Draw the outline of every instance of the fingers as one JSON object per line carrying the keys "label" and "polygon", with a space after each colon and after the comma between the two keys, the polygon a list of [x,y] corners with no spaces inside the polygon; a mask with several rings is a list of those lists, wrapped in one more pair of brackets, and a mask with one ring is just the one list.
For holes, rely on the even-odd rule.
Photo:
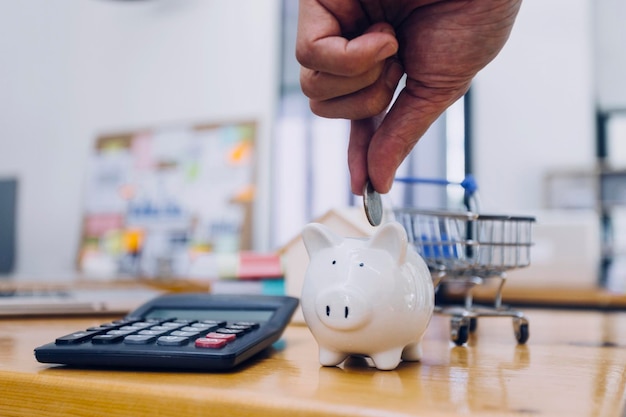
{"label": "fingers", "polygon": [[[301,84],[304,92],[309,98],[312,111],[319,116],[352,119],[348,159],[353,193],[360,195],[368,178],[378,192],[385,193],[390,190],[396,170],[417,142],[441,113],[466,92],[474,75],[496,56],[507,38],[519,7],[519,0],[508,0],[484,2],[450,1],[406,2],[406,7],[398,7],[397,3],[377,0],[301,0],[296,56],[303,67],[301,74]],[[384,113],[393,98],[398,82],[405,72],[408,78],[407,85],[380,124],[378,115]],[[397,34],[389,23],[382,22],[391,16],[396,24]]]}
{"label": "fingers", "polygon": [[340,76],[318,71],[314,71],[306,68],[301,68],[300,79],[300,83],[303,93],[312,100],[319,101],[323,101],[350,94],[375,83],[379,78],[385,67],[385,62],[382,61],[364,73],[354,76]]}
{"label": "fingers", "polygon": [[350,136],[348,148],[348,163],[351,181],[351,189],[354,195],[362,195],[365,184],[368,178],[367,165],[369,142],[375,131],[377,126],[376,121],[372,118],[365,118],[367,119],[353,120],[351,123]]}
{"label": "fingers", "polygon": [[[319,116],[331,118],[361,119],[375,115],[386,109],[392,98],[397,85],[405,71],[396,59],[390,58],[381,61],[375,54],[381,52],[371,48],[359,38],[349,42],[354,44],[346,51],[336,51],[337,58],[324,65],[323,59],[316,60],[318,68],[323,68],[327,71],[315,70],[303,67],[301,71],[300,83],[304,94],[310,98],[311,111]],[[384,52],[382,56],[393,55],[398,48],[394,38],[393,48],[382,48]],[[358,55],[360,59],[350,57]],[[350,51],[357,51],[353,55]],[[330,56],[332,51],[328,51]]]}
{"label": "fingers", "polygon": [[[397,60],[391,58],[384,63],[382,72],[373,84],[361,87],[362,78],[346,79],[342,86],[330,87],[329,94],[333,88],[346,94],[337,97],[323,100],[310,99],[311,110],[317,115],[330,118],[342,118],[356,120],[375,116],[387,109],[392,99],[397,86],[404,73],[403,68]],[[319,93],[321,97],[327,92],[326,87],[320,87]],[[342,80],[336,78],[331,80],[338,82]],[[325,81],[331,81],[329,76]],[[356,85],[357,90],[352,92]]]}
{"label": "fingers", "polygon": [[[296,56],[302,67],[300,81],[304,94],[311,99],[311,107],[313,112],[321,116],[335,118],[364,118],[378,113],[388,106],[396,84],[404,71],[397,65],[387,62],[389,57],[394,56],[399,48],[393,28],[388,23],[379,23],[366,27],[361,34],[352,39],[345,36],[345,31],[356,30],[367,19],[358,1],[347,0],[333,3],[335,9],[331,10],[314,0],[300,0],[300,15],[296,48]],[[394,79],[393,86],[386,85],[385,80]],[[366,106],[358,104],[357,100],[365,100]]]}
{"label": "fingers", "polygon": [[329,30],[329,34],[325,35],[318,32],[307,34],[304,29],[299,33],[296,45],[296,58],[302,66],[311,70],[342,76],[353,76],[365,73],[378,63],[395,54],[399,48],[392,27],[383,22],[371,27],[369,31],[353,39],[348,39]]}
{"label": "fingers", "polygon": [[300,4],[296,45],[296,57],[300,64],[306,68],[316,71],[326,72],[337,75],[350,76],[364,73],[375,63],[382,61],[397,52],[398,46],[392,26],[387,23],[377,23],[370,26],[358,0],[345,0],[331,3],[332,8],[322,5],[322,1],[310,0],[301,0]]}
{"label": "fingers", "polygon": [[344,0],[340,1],[332,0],[300,0],[298,11],[298,23],[297,40],[306,42],[330,36],[341,36],[350,39],[363,32],[363,30],[369,26],[369,21],[361,6],[360,0]]}

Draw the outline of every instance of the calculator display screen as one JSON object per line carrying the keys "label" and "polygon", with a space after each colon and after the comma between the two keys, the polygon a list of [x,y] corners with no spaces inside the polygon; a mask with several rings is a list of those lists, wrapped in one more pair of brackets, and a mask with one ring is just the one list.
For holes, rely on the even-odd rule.
{"label": "calculator display screen", "polygon": [[249,321],[262,322],[269,321],[275,310],[267,309],[261,309],[255,310],[247,309],[243,310],[233,309],[195,309],[173,308],[156,308],[149,311],[144,317],[147,318],[172,318],[198,320],[223,320],[231,322],[240,321]]}

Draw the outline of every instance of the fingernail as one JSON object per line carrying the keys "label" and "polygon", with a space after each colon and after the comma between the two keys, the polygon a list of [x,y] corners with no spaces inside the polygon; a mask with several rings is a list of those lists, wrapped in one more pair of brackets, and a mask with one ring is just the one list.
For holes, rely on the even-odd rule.
{"label": "fingernail", "polygon": [[395,37],[395,31],[393,27],[388,24],[382,24],[378,27],[376,27],[376,30],[382,33],[386,33],[391,35]]}
{"label": "fingernail", "polygon": [[392,59],[387,65],[385,73],[385,82],[387,86],[390,90],[395,90],[400,80],[404,74],[404,70],[402,65],[396,59]]}
{"label": "fingernail", "polygon": [[390,191],[392,184],[393,180],[385,179],[382,183],[381,185],[380,183],[376,189],[379,194],[386,194]]}
{"label": "fingernail", "polygon": [[377,59],[378,61],[382,61],[396,54],[397,50],[397,46],[393,43],[386,43],[379,51],[377,55]]}

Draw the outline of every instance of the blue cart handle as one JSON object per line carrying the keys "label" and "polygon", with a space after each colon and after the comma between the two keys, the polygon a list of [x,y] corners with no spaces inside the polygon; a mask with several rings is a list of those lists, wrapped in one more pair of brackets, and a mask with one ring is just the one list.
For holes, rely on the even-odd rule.
{"label": "blue cart handle", "polygon": [[477,191],[478,187],[476,182],[473,176],[468,174],[463,181],[459,182],[450,181],[445,179],[429,178],[407,177],[397,177],[393,180],[408,184],[426,184],[441,185],[445,186],[450,185],[459,185],[464,188],[466,194],[470,197]]}

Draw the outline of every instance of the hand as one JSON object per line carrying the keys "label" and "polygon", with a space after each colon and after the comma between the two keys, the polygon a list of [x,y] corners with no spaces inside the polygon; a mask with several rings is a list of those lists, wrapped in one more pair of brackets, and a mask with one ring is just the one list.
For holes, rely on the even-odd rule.
{"label": "hand", "polygon": [[[379,193],[390,191],[396,170],[420,138],[436,118],[467,91],[474,76],[497,55],[507,40],[522,0],[300,0],[296,56],[302,67],[300,80],[303,92],[310,100],[311,111],[322,117],[351,119],[351,128],[348,158],[352,192],[360,196],[368,178]],[[406,74],[406,84],[389,110],[398,82]]]}

